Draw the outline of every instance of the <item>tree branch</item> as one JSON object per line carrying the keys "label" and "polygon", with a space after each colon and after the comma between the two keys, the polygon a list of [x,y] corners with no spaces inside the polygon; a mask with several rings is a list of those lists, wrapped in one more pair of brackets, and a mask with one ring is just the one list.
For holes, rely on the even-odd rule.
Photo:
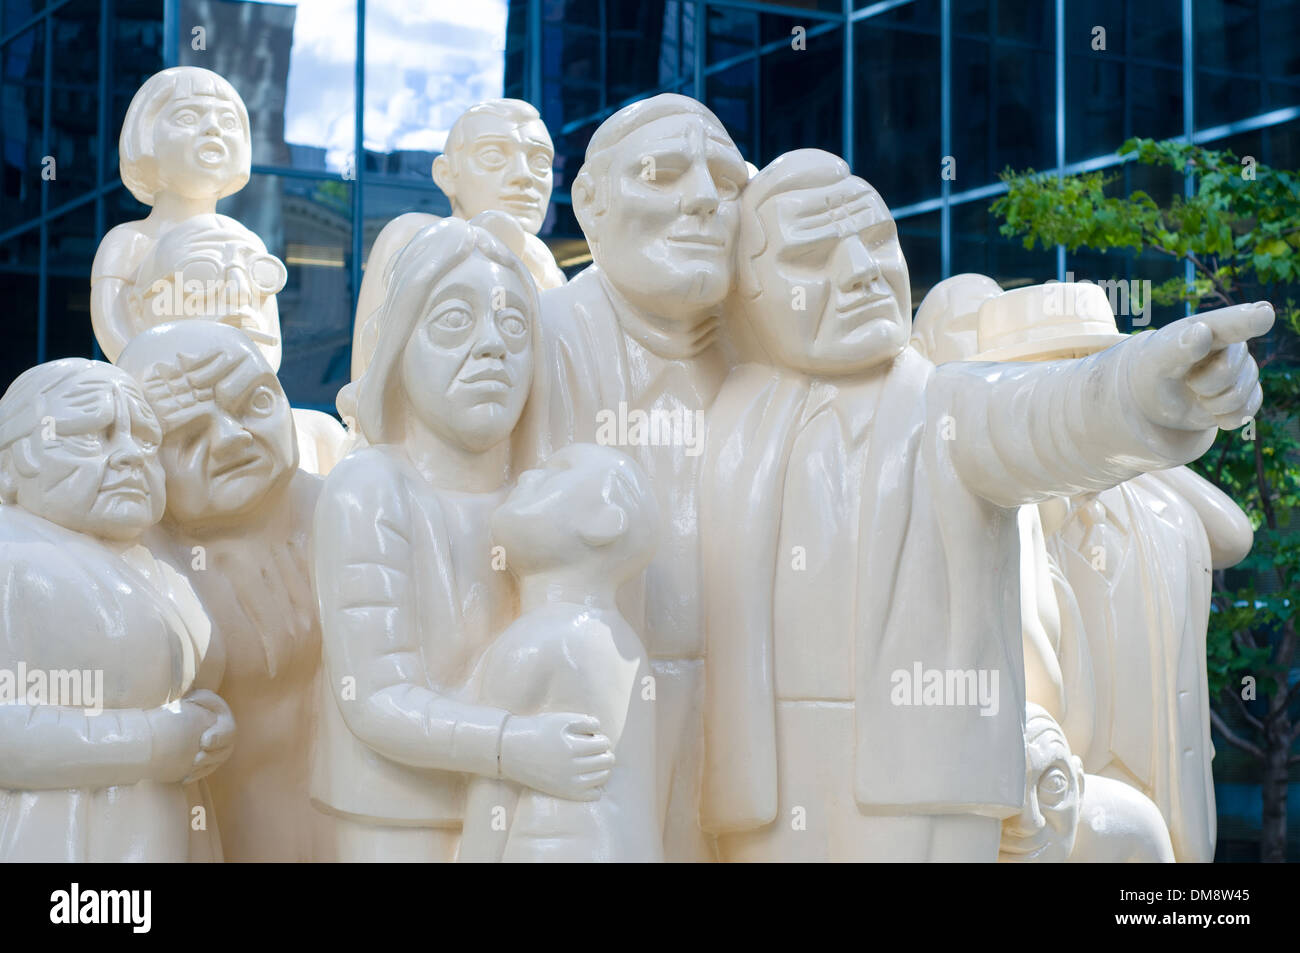
{"label": "tree branch", "polygon": [[1230,744],[1262,761],[1265,757],[1264,752],[1256,745],[1242,738],[1229,728],[1218,712],[1211,708],[1210,713],[1213,726]]}
{"label": "tree branch", "polygon": [[1256,730],[1262,734],[1265,730],[1264,723],[1255,716],[1250,713],[1239,693],[1234,691],[1225,692],[1233,699],[1237,706],[1239,711],[1248,723]]}

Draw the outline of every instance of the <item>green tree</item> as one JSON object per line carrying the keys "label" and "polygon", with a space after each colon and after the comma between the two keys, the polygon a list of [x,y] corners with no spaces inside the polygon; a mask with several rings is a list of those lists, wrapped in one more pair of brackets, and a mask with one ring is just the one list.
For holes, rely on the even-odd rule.
{"label": "green tree", "polygon": [[1261,299],[1273,301],[1280,321],[1272,334],[1250,344],[1260,368],[1265,402],[1256,420],[1238,431],[1220,432],[1212,449],[1193,467],[1240,503],[1256,527],[1254,549],[1233,575],[1248,582],[1230,586],[1227,572],[1216,572],[1207,648],[1213,723],[1223,739],[1258,762],[1263,793],[1262,861],[1285,861],[1288,772],[1300,759],[1295,750],[1300,734],[1300,687],[1288,677],[1297,664],[1296,608],[1300,593],[1300,522],[1291,522],[1300,502],[1300,432],[1295,425],[1300,406],[1300,375],[1294,359],[1300,347],[1300,310],[1293,299],[1278,300],[1300,277],[1300,174],[1183,142],[1130,139],[1118,153],[1144,165],[1167,168],[1191,178],[1192,190],[1162,203],[1140,189],[1125,196],[1114,194],[1118,175],[1098,171],[1066,176],[1006,171],[1001,176],[1009,191],[992,204],[992,211],[1004,219],[1001,234],[1022,237],[1025,248],[1061,246],[1107,252],[1155,253],[1193,264],[1194,280],[1176,277],[1151,288],[1155,304],[1188,303],[1197,311]]}

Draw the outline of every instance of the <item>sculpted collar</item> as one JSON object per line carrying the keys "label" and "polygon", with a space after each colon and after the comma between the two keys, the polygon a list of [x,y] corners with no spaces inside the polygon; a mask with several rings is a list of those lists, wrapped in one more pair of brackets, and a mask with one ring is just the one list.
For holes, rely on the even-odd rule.
{"label": "sculpted collar", "polygon": [[720,315],[717,310],[700,314],[689,323],[669,320],[648,314],[635,306],[614,287],[598,266],[595,271],[623,331],[652,353],[666,360],[677,360],[695,357],[715,342],[720,323]]}

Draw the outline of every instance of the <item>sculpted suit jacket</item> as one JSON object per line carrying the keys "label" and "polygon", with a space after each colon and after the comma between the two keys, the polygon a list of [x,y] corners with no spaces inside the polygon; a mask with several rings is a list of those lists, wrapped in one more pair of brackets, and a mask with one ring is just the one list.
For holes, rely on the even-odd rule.
{"label": "sculpted suit jacket", "polygon": [[[1050,497],[1112,486],[1141,472],[1191,460],[1207,448],[1216,431],[1172,431],[1144,419],[1129,391],[1127,363],[1136,357],[1127,346],[1072,362],[1037,364],[951,363],[938,368],[909,349],[893,359],[871,424],[858,526],[858,556],[854,652],[856,741],[854,794],[861,811],[882,814],[973,813],[1005,817],[1021,807],[1024,791],[1024,681],[1019,612],[1019,569],[1016,506]],[[703,827],[716,832],[753,829],[776,817],[778,767],[772,658],[773,589],[778,546],[784,476],[809,386],[807,378],[789,371],[749,363],[733,371],[715,402],[709,425],[701,503],[707,641],[706,760],[701,809]],[[891,673],[920,661],[925,668],[1000,671],[997,715],[982,715],[978,707],[926,706],[901,709],[891,703]]]}

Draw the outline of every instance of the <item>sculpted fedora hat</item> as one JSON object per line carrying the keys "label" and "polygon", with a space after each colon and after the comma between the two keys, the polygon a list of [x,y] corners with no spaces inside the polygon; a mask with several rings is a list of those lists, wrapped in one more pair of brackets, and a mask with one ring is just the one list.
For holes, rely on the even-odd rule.
{"label": "sculpted fedora hat", "polygon": [[970,361],[1035,361],[1067,357],[1082,351],[1097,352],[1124,340],[1129,336],[1119,332],[1109,300],[1102,288],[1090,283],[1051,282],[1007,291],[984,302],[977,315],[978,352]]}

